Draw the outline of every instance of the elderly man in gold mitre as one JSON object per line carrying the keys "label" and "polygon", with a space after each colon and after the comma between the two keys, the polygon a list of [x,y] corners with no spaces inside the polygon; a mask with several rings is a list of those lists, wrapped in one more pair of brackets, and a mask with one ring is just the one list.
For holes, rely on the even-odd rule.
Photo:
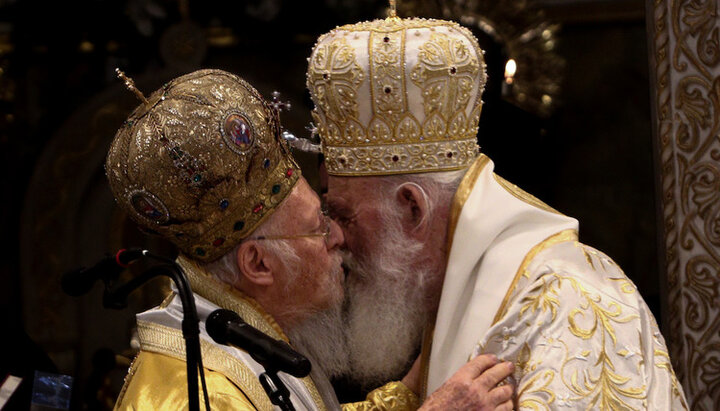
{"label": "elderly man in gold mitre", "polygon": [[[209,313],[220,307],[236,312],[249,324],[275,339],[284,340],[311,359],[314,368],[309,377],[300,379],[280,373],[296,410],[340,408],[328,379],[347,364],[342,326],[343,273],[339,248],[344,242],[341,229],[321,212],[319,199],[304,179],[281,135],[278,111],[253,88],[235,75],[217,70],[202,70],[175,79],[145,99],[116,134],[107,158],[106,172],[117,202],[138,224],[167,238],[182,251],[177,260],[189,278],[201,324],[201,345],[210,406],[216,409],[243,409],[270,410],[274,408],[257,378],[265,369],[241,349],[214,343],[207,335],[204,322]],[[119,409],[187,409],[185,349],[181,330],[182,302],[174,292],[160,306],[136,316],[141,349],[134,361],[115,408]],[[440,389],[436,403],[474,404],[481,399],[499,404],[508,401],[512,393],[495,389],[492,395],[480,396],[509,374],[509,365],[487,356],[460,371],[454,379],[464,390],[451,387],[454,398]],[[403,382],[392,382],[369,394],[365,402],[345,405],[349,409],[416,409],[418,398]],[[416,378],[408,377],[404,382],[414,387]]]}
{"label": "elderly man in gold mitre", "polygon": [[347,323],[351,376],[367,385],[377,384],[402,371],[422,345],[422,373],[426,392],[432,392],[473,356],[488,352],[515,363],[516,406],[521,409],[681,409],[686,406],[683,392],[673,372],[665,343],[652,315],[631,281],[608,256],[578,241],[578,221],[561,214],[493,172],[493,162],[479,151],[476,138],[486,76],[483,53],[471,31],[451,21],[393,17],[339,27],[319,38],[308,61],[307,85],[315,105],[313,116],[318,126],[329,175],[327,201],[330,214],[341,226],[350,255],[346,262],[350,269],[346,277]]}

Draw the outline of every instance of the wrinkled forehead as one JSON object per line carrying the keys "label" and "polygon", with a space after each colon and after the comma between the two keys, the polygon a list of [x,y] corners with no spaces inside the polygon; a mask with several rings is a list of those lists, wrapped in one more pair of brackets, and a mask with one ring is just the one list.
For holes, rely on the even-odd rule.
{"label": "wrinkled forehead", "polygon": [[364,203],[368,203],[379,198],[381,194],[379,177],[347,177],[330,175],[328,178],[328,191],[325,198],[328,206],[341,206],[354,208]]}
{"label": "wrinkled forehead", "polygon": [[300,178],[298,182],[291,193],[278,211],[282,213],[284,219],[290,224],[296,224],[300,222],[312,222],[316,221],[321,213],[321,203],[319,197],[310,187],[304,178]]}

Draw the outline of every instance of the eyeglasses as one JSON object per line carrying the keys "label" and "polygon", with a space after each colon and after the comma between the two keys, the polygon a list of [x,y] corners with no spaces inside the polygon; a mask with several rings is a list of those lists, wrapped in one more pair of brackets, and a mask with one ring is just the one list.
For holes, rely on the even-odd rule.
{"label": "eyeglasses", "polygon": [[262,236],[250,237],[246,238],[246,240],[280,240],[301,238],[316,237],[322,237],[327,245],[329,242],[330,233],[331,229],[331,220],[323,209],[321,216],[322,221],[324,225],[324,231],[320,233],[313,233],[290,235],[266,235]]}

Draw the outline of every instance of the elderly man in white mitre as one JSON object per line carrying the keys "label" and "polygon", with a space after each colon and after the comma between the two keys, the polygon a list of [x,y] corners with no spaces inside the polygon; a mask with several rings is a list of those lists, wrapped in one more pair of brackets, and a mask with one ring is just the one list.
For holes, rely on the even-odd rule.
{"label": "elderly man in white mitre", "polygon": [[[202,348],[209,401],[213,409],[270,410],[274,408],[257,377],[265,370],[246,351],[212,342],[205,330],[205,318],[220,306],[238,313],[246,322],[271,337],[288,342],[313,361],[311,376],[301,379],[280,373],[296,410],[338,409],[340,405],[327,378],[347,364],[340,312],[343,295],[343,273],[339,248],[344,243],[341,229],[321,212],[319,198],[304,180],[281,135],[278,113],[256,90],[237,76],[218,70],[202,70],[174,79],[141,103],[117,133],[108,154],[106,169],[111,188],[120,206],[143,228],[159,233],[177,245],[181,252],[178,259],[192,286],[200,320]],[[115,409],[187,409],[185,348],[182,335],[182,302],[174,293],[163,304],[137,316],[141,351],[134,360]],[[498,362],[493,356],[484,356],[464,367],[430,402],[439,407],[509,407],[512,388],[494,386],[512,372],[512,364]],[[370,394],[366,401],[345,406],[349,409],[417,409],[418,397],[402,382],[392,382]],[[413,388],[415,384],[412,375],[404,381]]]}
{"label": "elderly man in white mitre", "polygon": [[683,391],[675,378],[664,341],[654,319],[634,285],[608,256],[578,241],[578,221],[559,213],[494,173],[492,160],[479,152],[476,137],[486,76],[482,50],[470,31],[452,21],[391,18],[342,26],[318,38],[308,62],[307,85],[315,105],[313,116],[318,125],[329,176],[327,202],[331,215],[343,230],[349,255],[347,333],[351,354],[350,375],[367,385],[377,384],[406,368],[422,344],[421,367],[426,392],[432,392],[473,356],[489,352],[516,364],[517,407],[521,409],[680,409],[686,407]]}

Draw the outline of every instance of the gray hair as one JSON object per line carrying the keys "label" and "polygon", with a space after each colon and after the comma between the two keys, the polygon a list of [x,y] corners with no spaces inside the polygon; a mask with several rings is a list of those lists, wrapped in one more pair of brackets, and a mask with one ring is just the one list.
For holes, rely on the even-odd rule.
{"label": "gray hair", "polygon": [[467,169],[429,173],[383,176],[378,178],[381,187],[382,195],[386,200],[392,196],[396,195],[401,186],[408,183],[413,184],[420,188],[421,193],[428,205],[430,219],[440,205],[449,205],[462,179],[467,171]]}
{"label": "gray hair", "polygon": [[[245,239],[235,246],[232,250],[213,262],[208,263],[204,265],[205,270],[221,281],[228,284],[233,284],[241,277],[242,273],[237,264],[237,253],[240,246],[249,240]],[[294,249],[287,240],[277,239],[279,240],[262,241],[262,246],[270,253],[278,257],[281,262],[288,268],[297,267],[300,262],[300,258]],[[284,224],[274,213],[256,229],[251,233],[250,237],[269,235],[276,235]],[[287,271],[293,275],[298,270],[292,269]]]}

